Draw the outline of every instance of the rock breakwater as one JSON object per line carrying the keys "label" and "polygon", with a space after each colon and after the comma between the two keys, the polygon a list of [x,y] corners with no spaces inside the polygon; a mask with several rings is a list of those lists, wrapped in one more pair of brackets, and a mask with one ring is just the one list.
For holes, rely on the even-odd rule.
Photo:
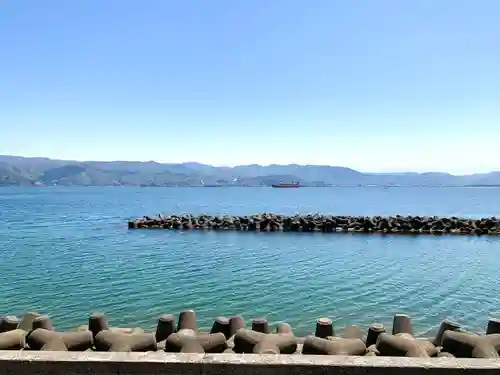
{"label": "rock breakwater", "polygon": [[369,326],[365,334],[360,327],[354,325],[346,326],[341,335],[336,335],[332,320],[327,317],[317,318],[315,328],[311,327],[311,335],[304,337],[296,337],[291,326],[283,322],[272,328],[265,318],[254,319],[248,326],[240,316],[224,317],[216,317],[210,331],[204,332],[198,330],[195,310],[185,310],[179,314],[178,318],[172,315],[163,315],[158,318],[156,332],[146,332],[139,328],[118,328],[110,326],[106,314],[94,313],[89,316],[87,324],[77,327],[73,331],[61,332],[55,330],[49,317],[30,312],[25,314],[23,318],[8,316],[0,317],[0,350],[82,351],[135,352],[160,351],[179,353],[210,353],[326,355],[377,356],[399,356],[429,358],[434,357],[500,358],[500,319],[489,319],[485,335],[478,335],[462,330],[458,323],[445,319],[441,324],[435,336],[431,338],[420,338],[414,337],[411,318],[403,314],[394,315],[392,329],[388,329],[382,324],[374,323]]}
{"label": "rock breakwater", "polygon": [[477,219],[453,217],[421,216],[338,216],[313,214],[315,215],[295,215],[291,216],[269,213],[263,213],[246,216],[227,215],[223,216],[201,215],[189,215],[147,216],[128,222],[128,229],[139,229],[143,228],[156,229],[187,230],[247,231],[254,232],[303,232],[336,233],[341,232],[348,233],[353,232],[357,233],[408,234],[418,235],[422,234],[443,235],[447,234],[468,235],[500,235],[500,220],[494,217]]}

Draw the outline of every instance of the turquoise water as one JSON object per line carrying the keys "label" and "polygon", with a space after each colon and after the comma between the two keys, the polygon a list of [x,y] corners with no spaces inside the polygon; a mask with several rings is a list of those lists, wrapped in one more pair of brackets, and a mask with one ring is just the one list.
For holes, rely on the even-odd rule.
{"label": "turquoise water", "polygon": [[59,329],[68,329],[86,322],[89,313],[94,310],[105,311],[114,325],[153,328],[158,315],[190,308],[197,310],[200,327],[209,327],[215,316],[241,314],[246,320],[266,315],[270,322],[288,321],[301,335],[313,331],[316,317],[332,316],[338,329],[348,323],[365,326],[374,321],[390,324],[393,313],[411,313],[417,332],[424,334],[446,317],[455,318],[471,330],[482,331],[489,315],[500,316],[500,281],[497,274],[500,264],[500,237],[369,236],[350,234],[267,233],[140,231],[127,231],[126,220],[147,214],[168,213],[250,214],[258,212],[356,214],[406,214],[451,215],[476,217],[498,215],[500,211],[500,188],[312,188],[295,189],[241,188],[1,188],[0,193],[0,314],[20,314],[28,309],[50,314]]}

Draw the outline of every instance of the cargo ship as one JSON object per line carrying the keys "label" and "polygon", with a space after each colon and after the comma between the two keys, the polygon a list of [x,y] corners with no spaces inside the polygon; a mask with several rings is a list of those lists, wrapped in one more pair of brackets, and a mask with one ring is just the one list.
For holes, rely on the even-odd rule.
{"label": "cargo ship", "polygon": [[200,180],[201,186],[206,187],[222,187],[223,185],[218,183],[214,184],[206,184],[202,181],[204,180]]}
{"label": "cargo ship", "polygon": [[300,186],[299,182],[285,183],[280,182],[279,184],[272,184],[271,186],[274,188],[299,188]]}

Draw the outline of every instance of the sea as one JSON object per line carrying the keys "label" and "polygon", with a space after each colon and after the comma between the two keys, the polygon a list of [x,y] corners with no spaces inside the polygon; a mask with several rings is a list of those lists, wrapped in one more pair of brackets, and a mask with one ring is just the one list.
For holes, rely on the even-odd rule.
{"label": "sea", "polygon": [[6,187],[0,190],[0,315],[21,315],[28,310],[50,315],[57,330],[67,330],[86,323],[89,313],[96,311],[106,312],[112,326],[138,327],[153,331],[159,314],[176,314],[185,309],[195,309],[200,329],[208,329],[216,316],[240,315],[249,323],[253,318],[266,317],[270,324],[287,321],[298,335],[313,333],[317,317],[330,316],[338,332],[347,324],[355,324],[364,329],[374,321],[390,327],[394,313],[410,314],[417,335],[429,335],[445,317],[455,320],[468,330],[484,332],[489,317],[500,317],[500,238],[483,236],[391,236],[336,233],[260,233],[151,230],[127,230],[127,221],[144,215],[192,213],[196,214],[313,213],[340,215],[437,215],[471,217],[500,216],[500,188],[482,188],[352,187],[283,189],[261,188],[142,188],[118,187],[61,187],[39,188]]}

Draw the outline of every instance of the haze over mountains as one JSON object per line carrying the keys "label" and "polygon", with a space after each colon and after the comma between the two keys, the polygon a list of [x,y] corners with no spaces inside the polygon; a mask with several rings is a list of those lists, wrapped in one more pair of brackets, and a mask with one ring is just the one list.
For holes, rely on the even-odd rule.
{"label": "haze over mountains", "polygon": [[460,176],[443,173],[364,173],[345,167],[317,165],[275,165],[263,166],[254,164],[231,167],[217,167],[194,162],[174,164],[165,164],[153,162],[115,161],[111,162],[58,160],[46,158],[33,158],[4,155],[0,155],[0,186],[20,185],[31,186],[51,186],[55,185],[72,186],[205,186],[209,185],[222,186],[269,186],[276,183],[297,181],[306,186],[346,186],[359,185],[402,186],[439,186],[500,185],[500,171]]}

